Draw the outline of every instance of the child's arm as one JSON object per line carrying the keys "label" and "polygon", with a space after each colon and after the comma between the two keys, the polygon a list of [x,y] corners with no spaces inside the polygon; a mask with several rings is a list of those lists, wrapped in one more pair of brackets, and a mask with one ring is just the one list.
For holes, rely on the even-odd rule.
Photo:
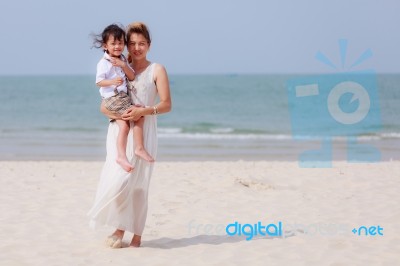
{"label": "child's arm", "polygon": [[133,69],[129,66],[129,63],[123,60],[117,58],[113,58],[109,61],[114,65],[112,66],[116,66],[121,67],[121,68],[124,72],[129,81],[131,81],[135,79],[135,73]]}
{"label": "child's arm", "polygon": [[122,77],[117,77],[113,79],[107,79],[108,74],[110,70],[109,64],[104,60],[100,60],[97,66],[96,79],[96,85],[99,87],[109,87],[113,86],[113,85],[117,87],[123,84],[124,81]]}
{"label": "child's arm", "polygon": [[97,83],[95,84],[99,87],[108,87],[113,85],[118,86],[120,86],[123,82],[123,78],[121,77],[117,77],[117,78],[109,80],[105,79],[100,81]]}
{"label": "child's arm", "polygon": [[133,69],[131,68],[127,62],[125,62],[123,67],[121,67],[123,70],[125,74],[129,81],[131,81],[135,79],[135,73]]}

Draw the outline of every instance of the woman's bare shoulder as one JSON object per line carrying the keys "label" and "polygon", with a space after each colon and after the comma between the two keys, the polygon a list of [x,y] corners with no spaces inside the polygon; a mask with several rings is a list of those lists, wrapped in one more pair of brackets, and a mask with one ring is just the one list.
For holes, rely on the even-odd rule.
{"label": "woman's bare shoulder", "polygon": [[155,64],[154,67],[154,73],[153,71],[154,80],[157,81],[157,79],[162,78],[164,78],[168,76],[167,73],[166,69],[163,65],[158,63],[153,63]]}
{"label": "woman's bare shoulder", "polygon": [[157,73],[165,73],[166,71],[166,69],[162,64],[158,63],[154,63],[154,72]]}

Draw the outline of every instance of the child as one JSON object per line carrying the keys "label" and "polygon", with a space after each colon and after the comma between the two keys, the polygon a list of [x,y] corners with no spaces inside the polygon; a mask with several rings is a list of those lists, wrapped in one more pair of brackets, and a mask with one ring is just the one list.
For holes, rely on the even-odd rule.
{"label": "child", "polygon": [[[99,90],[104,102],[104,106],[110,111],[120,115],[133,105],[130,97],[127,93],[127,85],[126,76],[130,81],[135,78],[134,72],[123,55],[125,44],[126,35],[124,30],[117,25],[113,24],[105,28],[101,35],[95,36],[94,45],[98,48],[102,47],[105,53],[97,65],[96,83],[100,88]],[[116,161],[126,172],[130,172],[135,168],[129,162],[126,155],[127,138],[129,131],[129,121],[125,121],[121,119],[116,119],[119,129],[117,140],[117,150],[118,156]],[[150,162],[154,162],[154,159],[148,154],[143,145],[143,130],[144,116],[134,123],[133,133],[136,146],[135,151],[136,155]]]}

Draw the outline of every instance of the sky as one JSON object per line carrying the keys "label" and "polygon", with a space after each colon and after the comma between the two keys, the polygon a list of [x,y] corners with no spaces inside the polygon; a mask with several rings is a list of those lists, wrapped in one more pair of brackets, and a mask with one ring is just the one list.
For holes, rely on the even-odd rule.
{"label": "sky", "polygon": [[[103,52],[99,49],[91,48],[92,44],[91,33],[100,33],[109,24],[120,23],[125,26],[134,21],[143,21],[149,26],[152,37],[151,49],[148,55],[149,60],[163,64],[170,74],[225,74],[298,73],[329,73],[348,70],[361,54],[369,49],[373,55],[352,70],[372,69],[379,73],[400,73],[400,1],[396,0],[277,0],[273,1],[267,0],[204,0],[200,1],[166,0],[137,1],[131,0],[107,1],[101,0],[15,0],[1,2],[0,31],[2,59],[0,65],[0,75],[95,75],[96,65]],[[346,60],[342,64],[338,42],[341,38],[347,40]],[[314,58],[318,52],[324,54],[338,69],[333,68]]]}

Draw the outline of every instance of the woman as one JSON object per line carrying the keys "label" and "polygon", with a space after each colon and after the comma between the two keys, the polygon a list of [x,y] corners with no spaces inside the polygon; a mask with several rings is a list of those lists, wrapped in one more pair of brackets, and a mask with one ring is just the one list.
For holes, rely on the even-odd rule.
{"label": "woman", "polygon": [[[131,92],[130,94],[134,102],[141,102],[141,107],[136,106],[129,109],[120,117],[127,121],[131,121],[131,127],[128,139],[127,152],[128,158],[134,167],[134,171],[127,174],[115,161],[117,154],[116,141],[118,133],[118,126],[114,123],[110,123],[107,138],[107,155],[105,164],[102,171],[94,205],[89,212],[91,219],[91,227],[95,228],[100,225],[108,225],[116,228],[115,232],[109,236],[106,242],[110,247],[117,248],[122,247],[122,241],[125,231],[131,231],[134,235],[129,245],[133,247],[139,247],[141,242],[141,236],[143,232],[147,215],[148,197],[148,188],[154,164],[141,159],[137,159],[134,155],[135,149],[132,134],[133,122],[145,117],[143,128],[144,145],[150,155],[155,159],[157,152],[157,124],[156,115],[169,112],[171,108],[171,101],[168,77],[165,69],[162,65],[148,61],[146,57],[151,44],[151,38],[146,25],[140,22],[136,22],[129,25],[127,31],[127,38],[128,58],[135,73],[135,80],[130,83]],[[101,110],[104,114],[113,119],[119,118],[113,115],[102,106]],[[155,103],[157,96],[159,97],[159,103]]]}

